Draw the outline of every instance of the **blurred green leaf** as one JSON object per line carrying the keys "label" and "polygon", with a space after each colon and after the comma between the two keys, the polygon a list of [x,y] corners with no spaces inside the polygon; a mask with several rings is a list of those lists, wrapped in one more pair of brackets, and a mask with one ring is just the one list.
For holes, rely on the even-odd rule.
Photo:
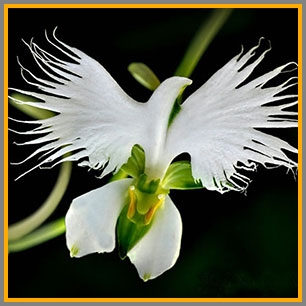
{"label": "blurred green leaf", "polygon": [[132,63],[128,66],[128,70],[137,81],[146,88],[152,91],[153,91],[160,85],[160,81],[154,73],[148,66],[143,63],[138,63],[134,62],[136,63]]}

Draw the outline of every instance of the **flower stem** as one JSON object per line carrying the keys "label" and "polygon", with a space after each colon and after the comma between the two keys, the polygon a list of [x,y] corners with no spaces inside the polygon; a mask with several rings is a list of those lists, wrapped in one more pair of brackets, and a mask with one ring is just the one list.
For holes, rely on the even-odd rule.
{"label": "flower stem", "polygon": [[[62,198],[67,188],[70,179],[72,168],[72,162],[64,162],[61,167],[57,180],[50,194],[40,208],[28,217],[9,226],[8,233],[9,247],[9,251],[20,251],[50,239],[61,234],[65,229],[59,220],[43,227],[35,232],[31,233],[33,231],[43,223],[55,210]],[[40,109],[23,104],[18,103],[15,101],[30,101],[34,98],[18,93],[13,93],[9,102],[16,108],[28,115],[36,119],[43,119],[48,118],[54,115],[52,112]]]}
{"label": "flower stem", "polygon": [[217,34],[226,21],[230,15],[233,9],[215,9],[209,19],[204,22],[201,26],[191,42],[183,58],[174,75],[179,76],[189,77],[192,73],[197,64],[211,42]]}
{"label": "flower stem", "polygon": [[14,224],[9,226],[8,235],[9,241],[16,240],[28,234],[35,229],[41,225],[54,211],[58,205],[64,194],[68,185],[72,168],[72,162],[64,162],[61,167],[59,175],[56,183],[52,191],[46,200],[38,210],[31,215],[24,219]]}
{"label": "flower stem", "polygon": [[60,235],[64,233],[65,231],[65,220],[63,216],[62,218],[61,218],[41,227],[41,228],[27,235],[16,241],[9,242],[8,248],[9,252],[19,252],[37,245],[47,241]]}

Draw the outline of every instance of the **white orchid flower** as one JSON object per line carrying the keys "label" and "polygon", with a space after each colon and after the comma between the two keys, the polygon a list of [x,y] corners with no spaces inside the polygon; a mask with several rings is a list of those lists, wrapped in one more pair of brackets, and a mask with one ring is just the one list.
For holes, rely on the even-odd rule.
{"label": "white orchid flower", "polygon": [[[28,172],[38,167],[57,164],[66,161],[78,161],[80,165],[101,171],[100,178],[115,171],[124,171],[128,177],[108,184],[74,199],[66,216],[66,239],[71,256],[79,257],[96,252],[112,252],[116,244],[116,227],[119,244],[119,250],[122,257],[128,256],[143,280],[153,279],[173,266],[179,255],[182,230],[182,222],[178,211],[169,196],[170,189],[205,188],[223,193],[230,190],[244,191],[250,183],[245,171],[254,171],[259,163],[264,166],[285,166],[292,171],[298,164],[287,155],[286,151],[297,153],[297,149],[286,142],[259,129],[272,128],[297,128],[297,113],[292,107],[297,104],[297,95],[289,93],[287,89],[297,84],[296,76],[288,77],[279,85],[269,85],[270,81],[295,70],[288,68],[297,64],[288,63],[256,78],[248,79],[270,49],[259,51],[263,41],[243,55],[243,51],[233,58],[181,104],[179,113],[174,116],[173,110],[176,99],[192,81],[184,77],[174,76],[163,81],[146,103],[140,103],[128,96],[100,64],[82,52],[59,41],[54,35],[52,41],[46,36],[49,43],[67,59],[62,60],[41,48],[32,41],[27,45],[35,61],[49,79],[41,79],[21,65],[22,75],[27,82],[41,90],[36,92],[11,89],[40,100],[31,102],[15,101],[20,103],[55,112],[56,116],[47,119],[34,121],[39,127],[24,133],[40,137],[23,144],[43,144],[29,158],[42,154],[40,162]],[[191,161],[173,162],[180,153],[189,153]]]}

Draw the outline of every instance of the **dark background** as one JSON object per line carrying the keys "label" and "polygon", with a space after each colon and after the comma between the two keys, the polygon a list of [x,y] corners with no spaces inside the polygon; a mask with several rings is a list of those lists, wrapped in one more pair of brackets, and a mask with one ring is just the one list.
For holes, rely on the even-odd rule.
{"label": "dark background", "polygon": [[[184,227],[180,257],[174,267],[156,279],[145,283],[139,278],[135,268],[128,260],[121,261],[116,250],[109,254],[91,255],[78,259],[71,259],[63,236],[26,251],[9,255],[9,297],[296,297],[298,284],[297,247],[297,180],[284,168],[268,170],[259,165],[257,173],[249,173],[253,181],[247,191],[247,195],[235,192],[224,194],[204,190],[190,191],[171,191],[171,197],[181,213]],[[210,14],[210,9],[9,9],[9,87],[29,88],[21,78],[16,59],[17,54],[25,66],[30,68],[31,58],[25,45],[21,41],[21,37],[28,42],[34,36],[38,45],[45,46],[44,29],[50,32],[58,25],[57,37],[64,42],[81,50],[97,60],[107,69],[129,95],[137,100],[146,101],[151,93],[142,87],[132,78],[127,70],[128,64],[134,61],[145,62],[162,80],[173,75],[189,43],[198,27]],[[272,48],[261,65],[262,71],[268,71],[289,61],[297,61],[297,9],[236,9],[210,46],[191,77],[195,83],[187,89],[187,95],[205,82],[210,75],[241,51],[241,44],[247,50],[257,44],[259,38],[263,36],[272,41]],[[15,182],[15,178],[31,166],[30,162],[23,166],[9,166],[9,222],[12,223],[25,217],[39,207],[52,188],[58,172],[58,167],[51,170],[37,170]],[[64,216],[73,198],[105,183],[107,179],[97,180],[93,173],[75,166],[68,189],[62,202],[49,220]],[[9,133],[9,158],[11,162],[18,161],[27,156],[34,149],[12,145],[14,141],[23,142],[25,138]],[[282,136],[297,147],[297,130],[282,131]],[[10,107],[10,116],[20,119],[29,119],[24,115]],[[19,128],[14,123],[10,123],[11,128]]]}

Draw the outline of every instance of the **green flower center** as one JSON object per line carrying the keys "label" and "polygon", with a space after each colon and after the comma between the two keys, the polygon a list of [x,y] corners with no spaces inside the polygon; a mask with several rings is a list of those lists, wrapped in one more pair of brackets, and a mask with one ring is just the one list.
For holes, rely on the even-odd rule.
{"label": "green flower center", "polygon": [[163,204],[167,194],[170,192],[160,186],[160,179],[154,180],[149,180],[146,174],[141,174],[128,189],[129,201],[127,213],[127,217],[130,221],[139,225],[146,225],[150,224],[153,218],[155,213]]}
{"label": "green flower center", "polygon": [[152,194],[140,191],[133,185],[129,187],[129,195],[130,201],[127,213],[127,216],[129,219],[131,221],[138,224],[148,225],[151,221],[157,209],[163,205],[166,195],[165,193]]}

